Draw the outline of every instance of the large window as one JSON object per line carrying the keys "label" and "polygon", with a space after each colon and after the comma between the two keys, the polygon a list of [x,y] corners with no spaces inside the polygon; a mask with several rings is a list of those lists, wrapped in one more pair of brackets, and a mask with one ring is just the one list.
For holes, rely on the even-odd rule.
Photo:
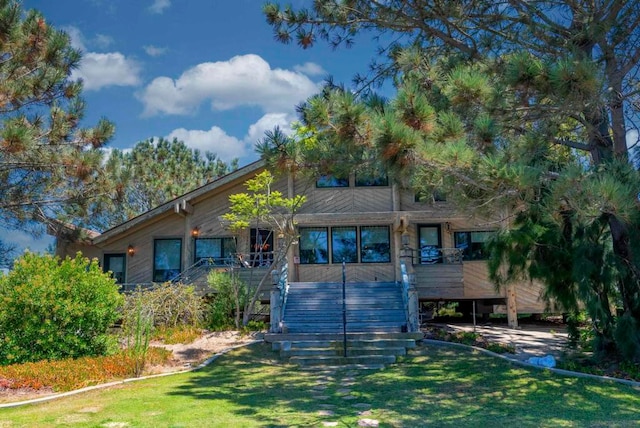
{"label": "large window", "polygon": [[171,280],[181,272],[182,239],[177,238],[173,239],[154,239],[154,257],[153,280],[155,282],[163,282]]}
{"label": "large window", "polygon": [[303,227],[299,229],[300,264],[329,264],[329,253],[331,253],[331,263],[339,264],[343,262],[350,263],[387,263],[391,261],[390,246],[390,230],[388,226],[342,226],[338,227]]}
{"label": "large window", "polygon": [[373,173],[369,174],[365,173],[357,173],[355,177],[355,187],[371,187],[388,186],[389,184],[388,176],[383,173]]}
{"label": "large window", "polygon": [[331,229],[332,259],[332,263],[342,263],[343,261],[347,263],[357,263],[358,259],[357,252],[358,252],[356,227],[335,227]]}
{"label": "large window", "polygon": [[442,259],[440,250],[441,246],[441,229],[439,225],[421,225],[419,228],[419,263],[424,264],[442,263]]}
{"label": "large window", "polygon": [[104,259],[103,270],[106,272],[111,272],[113,277],[119,285],[125,282],[126,264],[126,256],[123,252],[118,254],[105,254]]}
{"label": "large window", "polygon": [[195,262],[205,259],[209,264],[220,265],[224,264],[227,260],[231,258],[235,252],[235,239],[228,237],[224,238],[197,238],[195,241]]}
{"label": "large window", "polygon": [[308,227],[299,229],[300,263],[303,264],[326,264],[329,262],[328,255],[328,231],[326,227]]}
{"label": "large window", "polygon": [[390,243],[389,228],[386,226],[362,226],[360,229],[360,240],[361,262],[364,263],[377,263],[390,262]]}
{"label": "large window", "polygon": [[322,175],[316,182],[316,187],[321,188],[345,187],[349,187],[349,181],[348,177],[338,177],[331,175]]}
{"label": "large window", "polygon": [[485,248],[485,245],[489,238],[494,232],[486,231],[476,231],[472,232],[454,232],[455,247],[462,250],[463,256],[463,260],[480,260],[487,259],[488,255]]}

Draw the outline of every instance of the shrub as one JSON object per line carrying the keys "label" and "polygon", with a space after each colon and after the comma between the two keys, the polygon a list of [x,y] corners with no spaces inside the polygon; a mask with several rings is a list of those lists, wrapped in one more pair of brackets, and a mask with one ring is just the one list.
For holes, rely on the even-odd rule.
{"label": "shrub", "polygon": [[79,254],[73,259],[68,257],[62,261],[59,257],[26,253],[15,262],[14,269],[7,275],[0,277],[0,365],[17,363],[103,355],[112,349],[115,341],[106,333],[119,316],[118,308],[123,303],[114,280],[109,274],[102,271],[96,260],[90,261]]}
{"label": "shrub", "polygon": [[190,326],[178,326],[176,327],[163,327],[156,329],[153,335],[153,339],[161,341],[166,344],[188,344],[193,342],[202,335],[202,330],[196,327]]}
{"label": "shrub", "polygon": [[246,306],[249,298],[246,285],[238,278],[225,272],[221,272],[211,271],[207,279],[210,286],[217,291],[211,302],[207,322],[208,327],[217,330],[223,329],[233,325],[237,328],[240,328],[240,318],[242,309]]}
{"label": "shrub", "polygon": [[180,284],[164,283],[150,289],[140,289],[130,294],[126,298],[123,315],[123,324],[124,328],[135,326],[140,316],[140,311],[151,320],[153,327],[173,327],[181,325],[197,326],[202,322],[204,310],[204,302],[201,296],[197,295],[193,287]]}
{"label": "shrub", "polygon": [[[36,390],[50,387],[54,391],[68,391],[119,379],[128,378],[135,375],[136,363],[127,351],[112,355],[99,357],[85,357],[77,359],[68,359],[56,361],[45,361],[17,364],[0,367],[0,388],[13,389],[27,388]],[[150,347],[148,351],[146,362],[150,365],[163,364],[171,358],[171,351],[161,348]]]}

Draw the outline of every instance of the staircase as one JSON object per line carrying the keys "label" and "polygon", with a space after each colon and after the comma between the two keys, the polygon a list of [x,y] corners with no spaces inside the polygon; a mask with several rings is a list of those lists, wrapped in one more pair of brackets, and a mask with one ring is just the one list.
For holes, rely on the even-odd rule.
{"label": "staircase", "polygon": [[[406,316],[400,287],[396,283],[390,282],[369,282],[365,283],[346,283],[346,318],[347,332],[353,333],[372,332],[401,332],[406,324]],[[343,333],[342,283],[290,283],[287,304],[283,320],[284,331],[288,333]]]}
{"label": "staircase", "polygon": [[283,319],[283,334],[268,334],[265,338],[282,357],[303,367],[352,366],[367,368],[380,368],[395,362],[398,356],[406,355],[408,349],[415,347],[415,341],[422,337],[421,333],[405,333],[407,320],[400,286],[392,282],[369,282],[365,283],[346,283],[346,357],[344,347],[342,283],[290,283],[286,306]]}

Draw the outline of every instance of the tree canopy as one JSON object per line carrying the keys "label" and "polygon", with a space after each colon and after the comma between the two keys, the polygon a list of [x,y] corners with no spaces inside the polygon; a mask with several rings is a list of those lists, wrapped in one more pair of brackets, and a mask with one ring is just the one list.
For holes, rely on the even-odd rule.
{"label": "tree canopy", "polygon": [[131,150],[112,150],[104,163],[107,191],[99,197],[93,199],[87,210],[72,212],[74,218],[85,218],[84,226],[102,231],[121,223],[228,173],[238,167],[237,158],[228,164],[220,159],[213,153],[190,148],[183,142],[176,139],[168,140],[163,138],[151,139],[137,143]]}
{"label": "tree canopy", "polygon": [[392,78],[398,91],[391,100],[382,100],[368,91],[352,91],[330,85],[300,107],[301,125],[295,138],[287,138],[274,131],[259,149],[271,162],[289,166],[303,163],[330,171],[336,168],[331,160],[338,156],[340,168],[357,168],[380,161],[397,180],[418,190],[446,189],[448,197],[476,212],[486,210],[501,218],[505,229],[496,239],[490,266],[497,284],[524,277],[544,280],[548,294],[570,312],[586,304],[594,324],[600,351],[617,351],[629,358],[640,358],[640,220],[636,196],[640,187],[640,178],[629,162],[627,138],[636,130],[640,103],[639,66],[640,58],[640,5],[638,1],[505,1],[472,0],[460,2],[388,0],[321,0],[299,10],[270,3],[263,8],[268,22],[273,26],[277,39],[286,43],[294,39],[305,49],[323,39],[336,46],[353,44],[358,35],[370,34],[380,38],[384,55],[374,61],[371,75],[356,79],[363,87],[384,78]]}
{"label": "tree canopy", "polygon": [[112,135],[114,126],[104,118],[93,128],[80,128],[83,117],[84,103],[80,97],[82,82],[69,80],[70,73],[78,67],[81,56],[79,51],[71,47],[69,36],[49,25],[41,14],[32,10],[25,13],[17,0],[0,0],[0,49],[2,56],[0,63],[0,164],[0,223],[6,227],[28,228],[36,223],[56,216],[69,206],[80,206],[91,196],[102,193],[103,179],[100,166],[101,156],[100,149]]}

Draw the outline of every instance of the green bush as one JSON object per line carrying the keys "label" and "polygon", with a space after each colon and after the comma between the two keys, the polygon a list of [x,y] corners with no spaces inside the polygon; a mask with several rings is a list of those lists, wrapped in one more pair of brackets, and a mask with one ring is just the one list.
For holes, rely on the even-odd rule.
{"label": "green bush", "polygon": [[123,301],[114,280],[109,274],[103,272],[96,260],[90,261],[79,254],[73,259],[68,257],[64,260],[48,255],[26,253],[15,262],[14,269],[0,278],[0,364],[4,365],[17,363],[103,355],[113,348],[114,340],[106,333],[120,315],[118,309]]}
{"label": "green bush", "polygon": [[207,326],[212,329],[217,330],[224,329],[233,326],[240,329],[240,318],[242,309],[245,307],[249,298],[246,285],[237,277],[225,272],[221,272],[211,271],[207,279],[209,284],[216,292],[211,302],[207,322]]}

